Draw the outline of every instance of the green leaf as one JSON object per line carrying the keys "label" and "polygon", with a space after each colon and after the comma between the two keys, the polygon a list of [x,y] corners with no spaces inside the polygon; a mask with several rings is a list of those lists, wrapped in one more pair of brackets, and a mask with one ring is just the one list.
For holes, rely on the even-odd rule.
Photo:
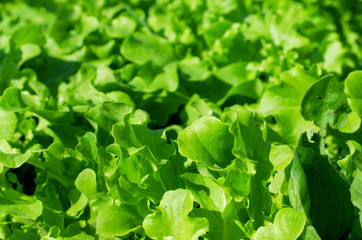
{"label": "green leaf", "polygon": [[[293,162],[293,169],[295,163],[300,162],[298,169],[298,173],[295,171],[296,174],[303,174],[303,173],[300,167],[303,169],[307,183],[308,190],[310,201],[310,208],[309,215],[313,225],[322,239],[338,239],[351,227],[353,216],[353,208],[350,197],[349,186],[340,176],[329,163],[327,158],[314,152],[314,151],[308,148],[298,147],[295,151],[295,158],[300,160]],[[300,185],[300,189],[301,193],[307,190],[303,180]],[[302,196],[307,196],[304,192]],[[305,212],[307,209],[305,206]]]}
{"label": "green leaf", "polygon": [[339,128],[339,131],[345,133],[353,133],[357,131],[360,128],[361,124],[361,119],[359,115],[355,112],[353,111],[347,114],[347,122],[345,127]]}
{"label": "green leaf", "polygon": [[98,152],[96,136],[92,133],[91,132],[87,132],[84,136],[80,138],[80,142],[76,147],[76,148],[84,157],[88,164],[90,164],[91,166],[95,163],[93,162],[97,162]]}
{"label": "green leaf", "polygon": [[195,57],[187,57],[189,58],[185,58],[178,63],[179,68],[186,76],[188,81],[201,81],[205,80],[209,77],[210,73],[206,67],[200,59],[201,58]]}
{"label": "green leaf", "polygon": [[[360,211],[361,213],[362,209],[362,172],[361,170],[357,170],[357,173],[354,180],[353,181],[350,188],[351,194],[351,200],[354,206],[356,206]],[[362,222],[361,225],[362,227]]]}
{"label": "green leaf", "polygon": [[262,95],[263,86],[260,80],[255,78],[255,76],[251,75],[251,71],[247,70],[248,62],[237,62],[228,65],[217,70],[215,74],[217,78],[226,83],[232,86],[224,97],[217,102],[217,104],[221,105],[230,97],[234,95],[238,95],[243,96],[250,98],[257,99]]}
{"label": "green leaf", "polygon": [[81,193],[76,189],[71,189],[73,190],[70,190],[67,197],[69,200],[71,204],[71,206],[67,209],[66,214],[71,217],[77,218],[81,215],[82,215],[89,202],[88,198],[85,194]]}
{"label": "green leaf", "polygon": [[262,94],[263,90],[263,86],[261,81],[257,79],[255,80],[245,81],[231,87],[225,95],[225,96],[218,101],[217,102],[218,106],[224,104],[227,100],[233,96],[238,97],[236,96],[243,97],[254,99],[258,99]]}
{"label": "green leaf", "polygon": [[[98,143],[103,146],[109,144],[112,139],[112,137],[110,133],[112,129],[112,127],[115,122],[115,121],[110,119],[110,118],[105,116],[104,112],[104,108],[99,107],[95,107],[90,109],[84,114],[86,119],[90,122],[95,129],[96,130],[95,132],[97,136]],[[114,111],[111,115],[113,119],[114,117],[113,113],[116,111]],[[109,110],[114,110],[113,107]]]}
{"label": "green leaf", "polygon": [[[52,143],[48,148],[42,151],[44,157],[47,161],[40,161],[41,159],[34,158],[30,158],[27,162],[31,164],[42,170],[47,170],[49,178],[55,179],[56,180],[65,187],[74,187],[74,180],[76,176],[72,176],[72,174],[78,174],[79,162],[77,161],[72,161],[75,159],[67,158],[72,162],[68,169],[66,163],[64,160],[64,151],[65,151],[64,147],[61,143],[56,141],[57,142]],[[53,194],[57,191],[53,188]],[[56,202],[58,201],[53,201]]]}
{"label": "green leaf", "polygon": [[82,128],[73,126],[69,124],[53,124],[48,127],[52,132],[52,137],[54,137],[57,141],[61,142],[64,146],[69,148],[73,148],[77,145],[78,141],[78,139],[85,135],[86,134],[86,130]]}
{"label": "green leaf", "polygon": [[163,66],[172,61],[174,57],[172,48],[165,40],[150,33],[136,32],[124,40],[121,47],[121,54],[127,59],[131,61],[139,64],[143,64],[149,61],[153,62],[158,66]]}
{"label": "green leaf", "polygon": [[305,212],[303,213],[308,214],[310,209],[310,199],[307,179],[303,169],[301,161],[301,157],[295,149],[294,153],[294,157],[290,174],[289,184],[288,188],[289,198],[291,205],[294,209],[300,212]]}
{"label": "green leaf", "polygon": [[113,38],[123,38],[128,36],[135,30],[137,25],[135,21],[131,18],[127,16],[123,15],[119,15],[119,16],[113,19],[112,20],[109,26],[106,27],[106,31],[109,36]]}
{"label": "green leaf", "polygon": [[96,230],[97,228],[97,233],[103,236],[108,237],[123,236],[133,231],[141,225],[142,221],[138,215],[133,209],[128,206],[123,204],[121,205],[112,204],[112,205],[106,207],[100,210],[97,217],[97,223]]}
{"label": "green leaf", "polygon": [[340,128],[346,126],[347,116],[347,99],[344,93],[342,84],[337,81],[334,75],[327,75],[316,82],[308,89],[303,99],[301,106],[301,113],[306,120],[313,121],[316,125],[320,127],[322,131],[322,136],[325,136],[326,132],[326,129],[328,125],[334,128]]}
{"label": "green leaf", "polygon": [[132,124],[128,123],[124,124],[118,123],[113,125],[113,129],[112,134],[114,136],[116,143],[128,151],[131,155],[136,152],[146,157],[146,158],[152,166],[157,168],[163,159],[167,159],[175,150],[171,144],[167,144],[163,136],[164,133],[163,130],[159,131],[153,130],[148,129],[145,125]]}
{"label": "green leaf", "polygon": [[242,82],[244,82],[248,80],[247,69],[246,71],[247,63],[243,62],[238,62],[226,66],[217,70],[215,74],[217,78],[226,83],[232,85],[236,85]]}
{"label": "green leaf", "polygon": [[2,139],[9,140],[12,138],[18,123],[18,119],[15,113],[9,112],[4,111],[0,109],[0,122],[2,123],[0,126],[0,138]]}
{"label": "green leaf", "polygon": [[289,165],[293,158],[293,149],[286,145],[276,145],[272,144],[271,147],[270,154],[269,156],[272,163],[274,167],[274,170],[282,170],[286,168]]}
{"label": "green leaf", "polygon": [[89,200],[93,198],[92,197],[97,191],[96,173],[91,169],[87,168],[89,169],[85,169],[80,173],[75,181],[75,186],[80,192],[85,194]]}
{"label": "green leaf", "polygon": [[[209,229],[208,233],[204,235],[205,238],[210,239],[230,240],[234,240],[247,239],[242,229],[239,224],[238,220],[228,216],[223,216],[225,215],[221,213],[216,211],[207,210],[207,209],[198,208],[193,210],[194,214],[199,217],[203,217],[207,219],[209,223]],[[237,209],[233,209],[234,211]]]}
{"label": "green leaf", "polygon": [[188,216],[193,207],[193,198],[189,190],[179,189],[177,190],[166,192],[162,199],[160,204],[157,208],[156,212],[147,216],[144,220],[142,225],[148,236],[154,239],[162,239],[168,237],[180,240],[196,240],[200,236],[206,233],[208,229],[208,221],[204,218],[194,218]]}
{"label": "green leaf", "polygon": [[321,239],[318,234],[314,227],[312,226],[307,226],[306,230],[305,239],[308,240],[321,240]]}
{"label": "green leaf", "polygon": [[18,88],[10,87],[4,91],[4,92],[0,100],[0,106],[4,111],[8,111],[15,112],[20,111],[27,107],[27,106],[22,97],[22,93],[21,92]]}
{"label": "green leaf", "polygon": [[41,46],[45,43],[45,39],[43,33],[43,31],[40,26],[34,25],[29,25],[18,28],[11,37],[11,47],[14,49],[19,48],[25,44],[31,43],[36,45]]}
{"label": "green leaf", "polygon": [[284,208],[278,212],[275,217],[273,224],[265,227],[261,227],[256,231],[254,240],[265,240],[269,239],[282,240],[287,239],[294,240],[298,239],[299,235],[302,233],[307,219],[304,213],[298,212],[290,208]]}
{"label": "green leaf", "polygon": [[[119,189],[113,192],[114,197],[120,198],[124,202],[128,203],[133,204],[142,200],[143,199],[151,200],[154,203],[159,203],[162,197],[166,190],[166,188],[162,180],[159,176],[157,171],[151,174],[149,170],[147,173],[140,172],[138,176],[134,176],[139,173],[135,171],[131,172],[129,168],[124,170],[132,174],[122,174],[125,176],[121,176],[119,180]],[[145,167],[145,164],[137,166],[140,167]]]}
{"label": "green leaf", "polygon": [[333,41],[332,43],[328,44],[328,46],[324,54],[324,67],[328,73],[333,71],[339,74],[341,74],[342,70],[344,53],[344,49],[342,44],[343,43],[337,40],[338,41]]}
{"label": "green leaf", "polygon": [[147,92],[154,92],[158,90],[166,90],[170,92],[174,92],[178,87],[179,81],[177,73],[177,68],[175,63],[170,63],[164,66],[162,70],[158,67],[152,64],[152,62],[148,62],[142,66],[138,72],[137,76],[130,81],[129,84],[142,91]]}
{"label": "green leaf", "polygon": [[[185,166],[186,158],[182,157],[179,153],[180,152],[176,151],[175,154],[170,156],[166,164],[162,166],[162,168],[158,171],[160,175],[160,178],[163,179],[163,182],[167,190],[172,190],[180,188],[185,188],[185,186],[184,182],[181,177],[182,174],[185,173]],[[172,145],[176,148],[177,148],[177,144],[176,143],[172,141]]]}
{"label": "green leaf", "polygon": [[77,227],[76,228],[75,224],[70,224],[64,231],[62,234],[64,240],[92,240],[96,239],[94,237],[87,234],[83,231]]}
{"label": "green leaf", "polygon": [[30,59],[31,59],[39,55],[40,55],[41,51],[40,47],[37,45],[28,43],[21,46],[22,58],[19,62],[18,64],[20,67],[24,63]]}
{"label": "green leaf", "polygon": [[234,145],[232,150],[233,154],[239,158],[248,158],[254,160],[258,160],[268,156],[270,149],[269,144],[265,143],[262,138],[262,134],[260,129],[256,128],[253,116],[253,112],[240,109],[233,111],[227,112],[225,116],[232,122],[229,128],[231,133],[234,137]]}
{"label": "green leaf", "polygon": [[187,119],[186,121],[187,125],[190,125],[195,121],[200,118],[204,116],[211,116],[216,113],[220,112],[220,110],[214,105],[210,102],[206,101],[206,99],[201,99],[200,96],[195,94],[189,100],[186,104],[184,108]]}
{"label": "green leaf", "polygon": [[277,14],[270,12],[263,18],[269,30],[271,39],[272,39],[274,44],[283,48],[284,52],[287,52],[294,48],[301,48],[309,43],[309,39],[304,36],[300,34],[294,26],[298,24],[298,20],[302,19],[306,16],[302,16],[302,12],[298,6],[299,5],[289,5],[288,11],[284,10],[282,14]]}
{"label": "green leaf", "polygon": [[10,239],[11,240],[20,240],[24,239],[35,240],[41,240],[40,237],[35,230],[25,229],[20,230],[18,229],[14,229],[13,233]]}
{"label": "green leaf", "polygon": [[273,85],[265,91],[260,101],[260,111],[264,117],[274,116],[278,126],[277,130],[280,135],[287,143],[296,145],[301,134],[306,131],[309,132],[313,131],[318,132],[317,128],[310,122],[306,121],[300,113],[300,107],[303,98],[309,86],[318,79],[312,71],[306,71],[299,66],[280,74],[281,83],[277,85]]}
{"label": "green leaf", "polygon": [[233,154],[242,160],[246,166],[251,165],[255,165],[256,171],[255,175],[251,178],[249,199],[250,199],[249,213],[251,218],[255,220],[254,225],[256,228],[262,225],[265,218],[262,209],[265,209],[266,200],[265,196],[267,192],[264,182],[268,180],[271,174],[272,166],[269,160],[270,145],[263,141],[261,130],[256,128],[252,112],[240,109],[239,110],[231,111],[226,113],[225,118],[232,122],[229,128],[234,137],[234,145],[232,150]]}
{"label": "green leaf", "polygon": [[350,140],[346,142],[346,143],[349,149],[350,154],[348,155],[344,158],[337,161],[339,167],[340,166],[341,167],[341,171],[347,179],[349,179],[356,174],[356,170],[358,169],[362,172],[362,149],[361,145],[357,142],[352,140]]}
{"label": "green leaf", "polygon": [[362,71],[354,71],[349,74],[344,83],[345,85],[345,91],[348,97],[348,100],[351,107],[353,111],[357,113],[361,118],[362,116],[362,95],[360,91],[358,91],[362,85]]}
{"label": "green leaf", "polygon": [[8,213],[16,217],[33,219],[34,220],[42,214],[43,207],[42,202],[33,197],[26,196],[12,190],[7,190],[7,192],[0,192],[0,214]]}
{"label": "green leaf", "polygon": [[[214,43],[217,40],[221,38],[222,38],[223,34],[231,27],[232,23],[232,22],[226,19],[219,21],[212,22],[214,21],[208,22],[209,23],[205,26],[204,27],[203,36],[207,44],[211,47]],[[211,0],[210,3],[212,2]]]}
{"label": "green leaf", "polygon": [[[279,193],[285,194],[285,186],[286,180],[285,171],[281,170],[282,171],[278,171],[274,174],[270,184],[268,187],[269,192],[273,193],[273,194],[277,195],[281,194]],[[276,196],[274,199],[278,201],[278,196]]]}
{"label": "green leaf", "polygon": [[186,128],[179,134],[178,138],[179,150],[180,154],[195,161],[206,163],[209,168],[214,169],[224,168],[228,166],[234,158],[231,153],[233,145],[233,137],[228,130],[228,126],[216,118],[206,116],[197,120],[190,126]]}
{"label": "green leaf", "polygon": [[102,105],[102,107],[100,109],[103,115],[108,118],[114,121],[116,121],[123,122],[124,118],[132,112],[133,112],[133,107],[127,104],[119,102],[104,102]]}
{"label": "green leaf", "polygon": [[37,152],[33,154],[31,149],[28,150],[24,153],[18,153],[15,148],[14,150],[5,140],[0,140],[0,148],[1,146],[0,155],[0,164],[1,164],[9,168],[17,168],[24,164],[27,161],[33,156],[38,156]]}
{"label": "green leaf", "polygon": [[54,226],[50,228],[49,231],[48,236],[51,238],[55,238],[59,237],[60,231],[60,229],[58,227]]}
{"label": "green leaf", "polygon": [[9,153],[5,153],[1,151],[0,152],[0,163],[7,167],[12,168],[17,168],[21,166],[23,164],[29,159],[31,155],[31,151],[29,150],[23,154]]}
{"label": "green leaf", "polygon": [[49,227],[53,226],[57,226],[61,231],[64,230],[64,214],[52,210],[45,207],[42,212],[42,217],[44,221],[47,225]]}
{"label": "green leaf", "polygon": [[214,180],[210,178],[202,176],[202,175],[194,173],[186,173],[181,176],[185,181],[187,189],[191,191],[193,196],[195,197],[196,201],[200,203],[200,207],[206,209],[213,211],[223,212],[227,204],[231,200],[229,196],[225,194],[225,193],[219,184]]}
{"label": "green leaf", "polygon": [[219,0],[207,0],[207,6],[210,11],[213,11],[220,14],[226,14],[238,8],[238,4],[236,0],[225,0],[227,1]]}
{"label": "green leaf", "polygon": [[[23,85],[25,81],[19,81],[22,76],[25,75],[24,71],[20,72],[20,67],[28,60],[37,56],[41,53],[41,47],[45,44],[45,40],[42,28],[39,26],[34,24],[34,25],[25,24],[14,31],[9,41],[10,45],[10,50],[8,54],[4,60],[0,65],[0,92],[2,93],[6,87],[8,87],[11,85],[19,87]],[[12,81],[17,78],[16,82]],[[10,84],[11,82],[16,84]]]}
{"label": "green leaf", "polygon": [[227,193],[232,196],[234,201],[240,202],[241,201],[245,198],[249,196],[250,192],[251,184],[251,179],[253,175],[253,174],[244,169],[243,163],[239,159],[235,159],[233,164],[231,166],[230,164],[230,169],[227,174],[225,180],[222,185],[223,190],[224,189],[225,193]]}

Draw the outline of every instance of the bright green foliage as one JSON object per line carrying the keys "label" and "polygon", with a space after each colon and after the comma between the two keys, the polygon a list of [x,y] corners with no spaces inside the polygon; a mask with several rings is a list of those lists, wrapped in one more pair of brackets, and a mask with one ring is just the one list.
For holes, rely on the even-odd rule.
{"label": "bright green foliage", "polygon": [[289,208],[285,208],[277,212],[272,225],[265,226],[258,229],[255,235],[255,240],[259,240],[276,239],[274,240],[291,239],[296,240],[303,231],[306,220],[304,213],[297,212],[296,210]]}
{"label": "bright green foliage", "polygon": [[122,236],[127,234],[136,228],[141,224],[141,219],[131,207],[124,205],[118,206],[115,204],[108,206],[103,206],[99,211],[97,218],[97,231],[100,235],[109,237],[118,236]]}
{"label": "bright green foliage", "polygon": [[351,73],[350,73],[346,79],[345,82],[345,89],[346,93],[349,98],[350,102],[350,105],[353,111],[355,111],[361,118],[362,114],[362,94],[360,90],[359,92],[359,87],[361,86],[362,82],[362,71],[355,71]]}
{"label": "bright green foliage", "polygon": [[[310,214],[311,221],[322,239],[337,239],[336,236],[339,236],[346,232],[351,224],[353,214],[353,210],[350,193],[348,190],[348,184],[342,179],[328,162],[326,158],[317,154],[313,150],[302,147],[295,148],[295,156],[291,174],[294,186],[289,186],[290,190],[289,194],[292,205],[296,210],[304,210],[305,213]],[[296,197],[294,193],[298,192],[297,185],[300,188],[299,193]],[[333,209],[333,211],[326,210]]]}
{"label": "bright green foliage", "polygon": [[39,201],[33,198],[22,195],[16,192],[9,191],[5,196],[4,192],[0,197],[1,204],[0,211],[1,214],[10,214],[15,217],[17,217],[36,220],[35,219],[42,214],[42,203]]}
{"label": "bright green foliage", "polygon": [[88,199],[91,199],[94,193],[95,194],[96,193],[96,189],[97,185],[96,180],[96,176],[95,172],[91,169],[84,169],[78,176],[76,180],[75,181],[75,185],[78,190],[86,195]]}
{"label": "bright green foliage", "polygon": [[24,109],[26,107],[26,103],[24,102],[22,97],[21,95],[21,91],[17,88],[7,88],[4,92],[0,100],[0,103],[1,107],[4,111],[13,112],[19,111]]}
{"label": "bright green foliage", "polygon": [[270,116],[274,116],[279,129],[276,129],[285,142],[292,144],[296,144],[299,138],[301,133],[305,132],[318,131],[314,125],[304,119],[299,113],[301,109],[301,104],[304,96],[309,86],[315,82],[317,78],[315,73],[306,71],[299,67],[296,67],[286,72],[282,72],[280,76],[281,82],[276,85],[270,86],[264,93],[261,99],[260,106],[260,110],[263,116],[267,117]]}
{"label": "bright green foliage", "polygon": [[15,113],[14,115],[14,113],[1,110],[0,111],[0,120],[2,123],[0,127],[0,133],[1,139],[10,140],[12,137],[16,129],[17,123],[17,118]]}
{"label": "bright green foliage", "polygon": [[282,170],[286,168],[289,165],[293,158],[293,151],[289,146],[285,145],[273,145],[271,146],[270,155],[270,160],[272,163],[275,171],[276,170]]}
{"label": "bright green foliage", "polygon": [[289,197],[290,202],[292,207],[298,211],[303,212],[306,214],[310,211],[310,200],[308,185],[305,173],[304,173],[300,157],[300,156],[295,150],[295,155],[293,160],[292,167],[290,173],[290,177],[288,189]]}
{"label": "bright green foliage", "polygon": [[25,154],[13,153],[6,153],[1,151],[0,154],[1,164],[6,167],[11,168],[17,168],[24,164],[30,157],[31,155],[31,151],[29,150],[24,153]]}
{"label": "bright green foliage", "polygon": [[362,70],[362,2],[358,0],[343,1],[297,0],[262,1],[250,0],[86,0],[2,0],[0,4],[0,239],[52,240],[169,239],[203,239],[218,240],[263,239],[333,240],[362,238],[362,128]]}
{"label": "bright green foliage", "polygon": [[194,240],[198,239],[198,237],[206,233],[208,229],[208,221],[204,218],[192,218],[187,216],[192,209],[193,205],[193,198],[190,192],[186,190],[180,189],[173,191],[168,191],[161,200],[160,204],[155,213],[148,215],[143,222],[143,226],[148,236],[154,239],[161,239],[165,237],[171,237],[172,239],[183,240],[189,239]]}
{"label": "bright green foliage", "polygon": [[179,134],[178,141],[180,154],[189,158],[195,161],[203,162],[213,169],[224,168],[232,162],[230,161],[234,158],[231,152],[233,144],[233,138],[228,129],[228,127],[215,117],[203,117],[196,121],[182,132]]}
{"label": "bright green foliage", "polygon": [[346,117],[347,101],[346,97],[343,93],[343,88],[341,84],[337,82],[336,78],[332,75],[327,75],[313,84],[308,90],[305,95],[303,99],[302,104],[301,113],[306,120],[314,121],[315,124],[321,128],[322,136],[325,134],[328,125],[334,128],[340,128],[346,125],[347,118]]}
{"label": "bright green foliage", "polygon": [[362,174],[360,170],[359,171],[358,169],[357,174],[351,186],[351,198],[353,205],[359,209],[360,210],[359,215],[359,219],[360,225],[362,228],[362,215],[361,211],[362,207],[362,200],[361,202],[362,196],[361,188],[362,182]]}

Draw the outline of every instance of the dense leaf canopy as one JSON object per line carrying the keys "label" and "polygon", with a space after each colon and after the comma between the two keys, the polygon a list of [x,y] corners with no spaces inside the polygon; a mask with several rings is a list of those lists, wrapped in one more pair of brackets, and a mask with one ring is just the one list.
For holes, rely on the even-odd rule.
{"label": "dense leaf canopy", "polygon": [[0,239],[53,240],[167,239],[188,240],[192,239],[229,240],[239,239],[274,240],[362,239],[362,4],[362,0],[264,0],[2,0],[0,4]]}

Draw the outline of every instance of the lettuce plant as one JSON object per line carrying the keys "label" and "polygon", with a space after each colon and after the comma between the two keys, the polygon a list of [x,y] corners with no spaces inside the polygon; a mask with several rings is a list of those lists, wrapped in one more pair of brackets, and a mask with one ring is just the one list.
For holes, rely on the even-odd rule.
{"label": "lettuce plant", "polygon": [[195,240],[272,239],[279,240],[362,239],[362,96],[360,90],[362,86],[362,2],[358,0],[343,1],[295,0],[267,1],[215,0],[95,0],[83,1],[61,0],[4,0],[0,5],[0,239],[56,240],[161,239]]}

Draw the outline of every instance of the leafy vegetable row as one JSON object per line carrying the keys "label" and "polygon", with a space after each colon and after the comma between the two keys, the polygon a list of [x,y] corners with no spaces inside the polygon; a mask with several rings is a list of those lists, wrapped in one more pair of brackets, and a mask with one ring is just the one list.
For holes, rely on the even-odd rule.
{"label": "leafy vegetable row", "polygon": [[301,1],[177,0],[77,1],[67,0],[37,1],[18,0],[0,2],[0,239],[190,239],[354,239],[362,237],[362,136],[361,123],[362,111],[361,92],[362,82],[361,1]]}

